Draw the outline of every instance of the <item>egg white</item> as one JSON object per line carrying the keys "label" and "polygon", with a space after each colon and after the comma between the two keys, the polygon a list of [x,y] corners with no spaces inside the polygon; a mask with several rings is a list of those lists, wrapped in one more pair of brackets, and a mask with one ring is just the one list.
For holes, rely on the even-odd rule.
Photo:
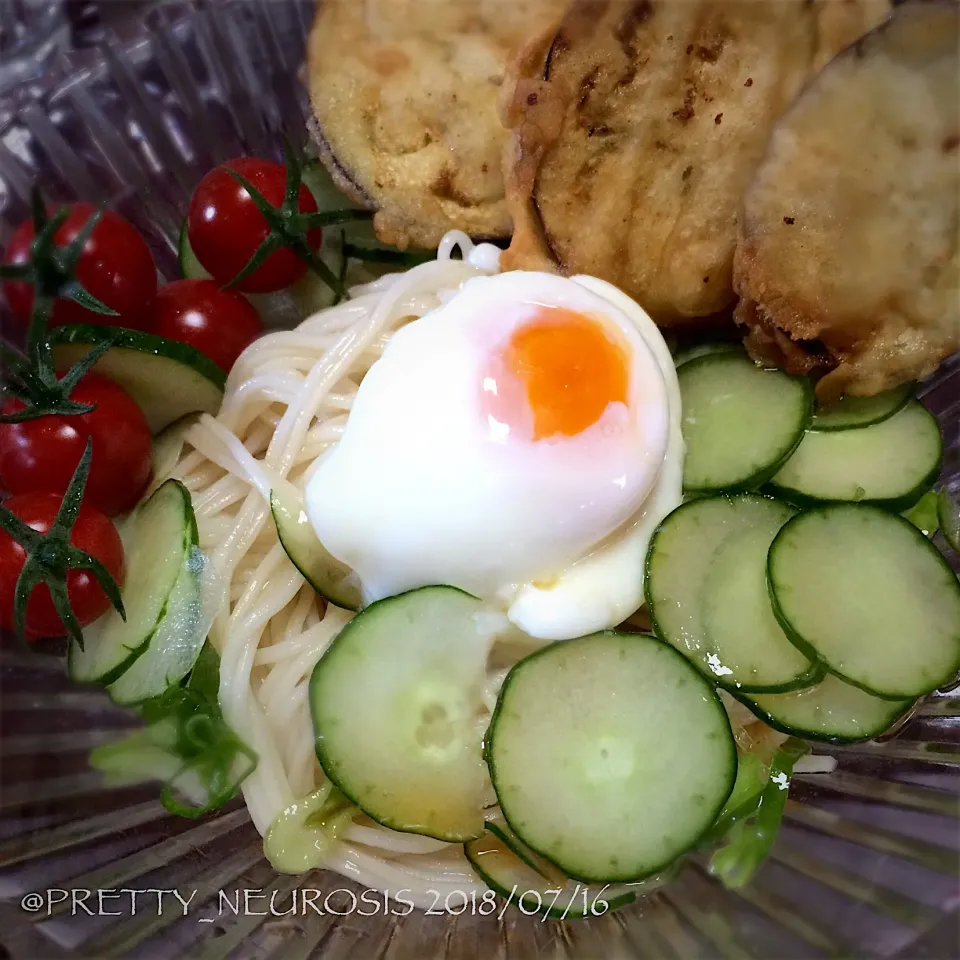
{"label": "egg white", "polygon": [[[639,306],[608,284],[586,277],[567,279],[548,274],[514,273],[470,280],[439,309],[397,332],[362,384],[343,437],[312,475],[305,494],[308,517],[327,550],[358,572],[368,602],[426,584],[449,583],[488,600],[529,636],[546,640],[566,639],[616,625],[642,604],[644,553],[655,526],[679,503],[683,445],[679,427],[679,394],[673,362],[659,331]],[[510,333],[518,318],[514,306],[529,309],[538,305],[563,307],[595,317],[616,330],[627,347],[631,377],[629,407],[646,444],[620,448],[604,438],[621,428],[623,404],[610,404],[600,420],[581,434],[555,443],[515,444],[506,458],[490,440],[471,435],[475,412],[465,384],[478,383],[478,362]],[[630,489],[616,499],[609,484],[613,465],[630,479]],[[472,311],[485,321],[460,330],[458,323]]]}

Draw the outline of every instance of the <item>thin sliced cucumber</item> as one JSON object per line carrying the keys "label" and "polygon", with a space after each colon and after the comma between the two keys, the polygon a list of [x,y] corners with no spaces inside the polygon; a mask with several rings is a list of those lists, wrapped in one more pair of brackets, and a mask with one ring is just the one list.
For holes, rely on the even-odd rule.
{"label": "thin sliced cucumber", "polygon": [[150,493],[169,477],[170,472],[175,468],[180,459],[185,441],[185,434],[198,419],[198,414],[190,414],[171,424],[154,437],[152,451],[152,476]]}
{"label": "thin sliced cucumber", "polygon": [[683,412],[682,431],[686,447],[683,481],[684,491],[697,493],[753,489],[769,479],[799,444],[812,413],[813,393],[809,380],[758,367],[742,351],[711,353],[683,364],[678,371]]}
{"label": "thin sliced cucumber", "polygon": [[654,534],[648,552],[645,585],[646,600],[657,636],[674,646],[713,681],[732,689],[781,691],[815,684],[822,672],[788,640],[775,619],[766,585],[767,550],[779,530],[797,511],[789,505],[757,494],[702,498],[688,502],[669,515]]}
{"label": "thin sliced cucumber", "polygon": [[939,491],[938,510],[939,527],[946,541],[954,551],[960,554],[960,500],[944,488]]}
{"label": "thin sliced cucumber", "polygon": [[[326,168],[319,160],[311,160],[304,165],[302,175],[303,183],[313,196],[319,211],[352,209],[361,210],[366,209],[340,191],[336,186]],[[369,245],[384,246],[377,241],[371,218],[348,221],[339,228],[343,230],[348,241]]]}
{"label": "thin sliced cucumber", "polygon": [[310,697],[317,756],[326,774],[344,794],[374,820],[396,829],[460,843],[483,833],[483,796],[486,779],[477,722],[494,624],[499,628],[501,619],[483,611],[481,601],[452,587],[433,585],[377,602],[364,609],[341,631],[316,666],[311,679]]}
{"label": "thin sliced cucumber", "polygon": [[783,694],[735,694],[754,714],[769,725],[782,732],[803,738],[831,742],[850,742],[870,739],[883,733],[914,703],[913,698],[896,701],[874,696],[831,675],[827,675],[821,683],[807,689]]}
{"label": "thin sliced cucumber", "polygon": [[728,341],[701,343],[681,349],[674,355],[674,364],[677,369],[687,363],[700,357],[721,353],[733,353],[743,356],[743,349],[739,343]]}
{"label": "thin sliced cucumber", "polygon": [[890,418],[868,427],[832,432],[808,432],[795,452],[770,482],[780,495],[800,504],[815,502],[859,502],[879,504],[898,511],[912,507],[941,472],[942,442],[938,421],[917,401],[910,401],[902,410]]}
{"label": "thin sliced cucumber", "polygon": [[502,818],[487,821],[487,831],[479,838],[464,845],[465,855],[481,879],[495,892],[517,906],[527,915],[537,914],[557,919],[576,919],[602,915],[634,902],[637,896],[652,892],[666,881],[658,877],[636,884],[621,884],[593,887],[572,881],[522,843]]}
{"label": "thin sliced cucumber", "polygon": [[[266,327],[270,329],[283,329],[295,326],[308,316],[334,303],[335,299],[334,291],[313,270],[308,270],[294,283],[288,287],[271,293],[253,294],[243,294],[257,311]],[[209,279],[211,275],[200,262],[190,244],[185,222],[179,234],[179,263],[183,277],[189,279]],[[324,239],[320,254],[324,261],[339,278],[343,265],[343,252],[338,232],[332,228],[324,232]]]}
{"label": "thin sliced cucumber", "polygon": [[145,652],[108,687],[111,698],[118,704],[131,706],[161,695],[170,687],[177,685],[192,670],[203,646],[217,606],[212,601],[209,562],[194,543],[186,555],[180,575],[168,602],[164,615]]}
{"label": "thin sliced cucumber", "polygon": [[73,325],[55,328],[51,333],[55,363],[59,370],[67,369],[105,339],[112,337],[114,344],[96,363],[95,369],[127,390],[143,411],[152,432],[156,433],[188,414],[198,412],[216,414],[222,401],[225,378],[224,371],[191,345],[134,330],[90,325]]}
{"label": "thin sliced cucumber", "polygon": [[768,551],[768,578],[776,616],[793,642],[808,656],[819,658],[829,671],[872,694],[893,699],[913,698],[932,691],[954,677],[960,668],[960,582],[936,548],[907,520],[882,509],[865,505],[835,504],[799,514],[782,528]]}
{"label": "thin sliced cucumber", "polygon": [[914,394],[914,383],[909,383],[870,397],[844,396],[835,404],[815,410],[811,426],[811,430],[822,431],[843,430],[867,426],[886,420],[902,409]]}
{"label": "thin sliced cucumber", "polygon": [[331,555],[318,539],[307,517],[302,498],[294,488],[284,486],[271,490],[271,510],[281,544],[288,556],[306,580],[321,597],[344,609],[356,611],[362,606],[362,590],[359,580],[354,571]]}
{"label": "thin sliced cucumber", "polygon": [[514,665],[503,685],[488,732],[487,757],[492,780],[505,820],[522,841],[573,879],[593,884],[641,880],[663,869],[696,844],[714,822],[733,788],[738,760],[728,717],[711,685],[670,646],[642,635],[607,632],[549,645]]}
{"label": "thin sliced cucumber", "polygon": [[126,621],[113,608],[84,630],[84,649],[71,642],[68,658],[69,674],[74,681],[110,684],[123,674],[146,650],[167,610],[168,602],[182,571],[186,554],[197,538],[189,492],[177,480],[168,480],[141,506],[132,518],[125,534],[126,562],[123,594]]}

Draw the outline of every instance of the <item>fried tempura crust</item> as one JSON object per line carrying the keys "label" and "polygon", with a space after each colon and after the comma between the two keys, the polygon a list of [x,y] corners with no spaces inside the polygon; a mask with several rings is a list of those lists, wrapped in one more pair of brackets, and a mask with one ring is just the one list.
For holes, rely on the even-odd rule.
{"label": "fried tempura crust", "polygon": [[556,19],[565,0],[321,0],[308,45],[308,80],[320,153],[338,184],[357,201],[377,210],[374,227],[381,240],[401,246],[435,247],[445,232],[458,227],[475,237],[504,237],[510,235],[510,219],[504,199],[500,157],[505,135],[496,112],[496,97],[510,53],[540,24]]}
{"label": "fried tempura crust", "polygon": [[735,267],[735,287],[742,298],[735,317],[751,328],[746,343],[754,356],[796,372],[829,371],[818,383],[818,396],[826,401],[844,394],[869,395],[931,374],[942,360],[960,348],[960,16],[955,4],[933,2],[900,7],[889,22],[832,62],[778,124],[767,155],[747,193]]}
{"label": "fried tempura crust", "polygon": [[819,72],[830,60],[871,30],[879,26],[889,15],[892,9],[892,0],[817,0],[817,47],[813,65],[814,74]]}
{"label": "fried tempura crust", "polygon": [[763,153],[771,127],[808,78],[817,43],[815,7],[800,0],[761,3],[709,0],[635,0],[629,3],[601,0],[574,0],[558,26],[530,39],[511,65],[501,100],[504,122],[512,131],[505,153],[505,180],[516,233],[503,261],[506,268],[555,269],[567,274],[587,273],[612,282],[632,296],[662,325],[723,312],[733,301],[732,264],[741,197]]}

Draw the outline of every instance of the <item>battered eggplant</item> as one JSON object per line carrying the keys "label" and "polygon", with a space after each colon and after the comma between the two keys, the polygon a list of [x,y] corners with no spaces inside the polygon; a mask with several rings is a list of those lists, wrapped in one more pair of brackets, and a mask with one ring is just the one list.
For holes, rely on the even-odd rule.
{"label": "battered eggplant", "polygon": [[813,64],[813,72],[818,72],[834,57],[868,32],[881,24],[889,15],[892,9],[892,0],[817,0],[818,14],[818,42]]}
{"label": "battered eggplant", "polygon": [[776,126],[767,154],[747,192],[735,264],[735,287],[741,298],[735,318],[750,328],[746,343],[753,356],[797,372],[823,371],[816,390],[823,401],[845,394],[867,396],[932,373],[945,358],[960,348],[960,11],[954,3],[933,0],[899,6],[888,21],[831,62]]}
{"label": "battered eggplant", "polygon": [[591,274],[614,283],[637,300],[662,325],[729,311],[733,301],[732,268],[741,199],[763,154],[772,126],[808,79],[818,46],[817,7],[802,0],[745,3],[738,0],[611,0],[573,0],[560,24],[529,40],[512,64],[501,103],[504,122],[512,131],[505,153],[507,196],[516,231],[504,267]]}
{"label": "battered eggplant", "polygon": [[445,232],[458,227],[475,237],[507,237],[511,226],[504,198],[500,161],[505,134],[497,117],[496,98],[510,53],[532,31],[560,16],[565,0],[321,0],[308,45],[308,80],[315,121],[310,125],[322,158],[339,186],[359,203],[377,210],[374,226],[381,240],[401,246],[435,247]]}

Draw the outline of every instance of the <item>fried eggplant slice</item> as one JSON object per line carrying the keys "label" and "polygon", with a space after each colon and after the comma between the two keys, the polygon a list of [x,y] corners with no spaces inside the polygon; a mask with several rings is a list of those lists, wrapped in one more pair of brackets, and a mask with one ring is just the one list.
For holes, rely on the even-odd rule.
{"label": "fried eggplant slice", "polygon": [[876,28],[889,16],[893,5],[892,0],[817,0],[818,40],[813,65],[814,72],[818,72],[834,57],[871,30]]}
{"label": "fried eggplant slice", "polygon": [[612,282],[632,296],[662,325],[719,313],[733,304],[732,265],[741,197],[762,156],[772,126],[808,78],[817,43],[817,10],[803,0],[745,3],[740,0],[574,0],[558,28],[532,39],[518,54],[505,83],[503,114],[512,132],[505,157],[508,200],[516,231],[504,265],[523,269],[552,267],[566,274],[587,273]]}
{"label": "fried eggplant slice", "polygon": [[735,286],[741,298],[735,318],[750,328],[746,343],[753,356],[796,372],[825,371],[816,388],[824,402],[846,394],[867,396],[928,375],[960,345],[960,9],[952,2],[933,1],[900,5],[888,21],[828,64],[774,129],[767,154],[747,192],[735,264]]}
{"label": "fried eggplant slice", "polygon": [[338,184],[355,200],[378,211],[373,224],[380,240],[400,246],[436,247],[445,232],[456,227],[477,238],[509,237],[511,223],[504,199],[500,160],[505,135],[497,115],[496,100],[510,52],[532,31],[560,15],[565,0],[321,0],[308,44],[307,71],[314,121],[310,126],[322,158]]}

